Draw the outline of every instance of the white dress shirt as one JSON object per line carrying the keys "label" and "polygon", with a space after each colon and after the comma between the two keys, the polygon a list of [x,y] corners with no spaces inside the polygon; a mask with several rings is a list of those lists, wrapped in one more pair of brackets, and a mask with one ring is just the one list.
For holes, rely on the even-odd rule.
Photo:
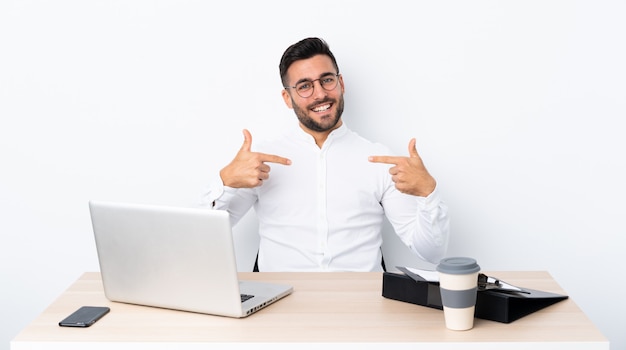
{"label": "white dress shirt", "polygon": [[447,209],[436,190],[427,197],[419,197],[401,193],[396,189],[389,173],[391,165],[368,162],[368,155],[392,155],[387,147],[370,142],[349,129],[345,124],[331,132],[320,150],[312,136],[299,129],[272,141],[258,144],[254,151],[277,155],[290,159],[293,163],[288,166],[270,163],[269,177],[260,187],[239,189],[224,186],[220,180],[212,183],[203,197],[204,205],[215,203],[213,208],[228,210],[233,226],[253,205],[258,216],[260,240],[258,263],[260,271],[381,271],[381,251],[383,215],[387,217],[400,239],[422,259],[434,263],[443,258],[447,248],[449,229]]}

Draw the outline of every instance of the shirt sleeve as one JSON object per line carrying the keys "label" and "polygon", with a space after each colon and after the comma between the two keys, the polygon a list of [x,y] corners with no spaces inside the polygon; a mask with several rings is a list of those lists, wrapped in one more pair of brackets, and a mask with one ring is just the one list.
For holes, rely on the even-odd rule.
{"label": "shirt sleeve", "polygon": [[405,244],[423,260],[436,264],[445,256],[448,245],[450,227],[447,206],[443,203],[437,187],[428,197],[419,197],[401,193],[393,186],[386,195],[383,204],[387,218],[393,226],[396,233]]}
{"label": "shirt sleeve", "polygon": [[230,215],[231,225],[235,225],[249,210],[254,204],[257,198],[255,190],[245,188],[239,189],[223,185],[220,175],[216,173],[205,188],[200,199],[200,206],[211,209],[222,210],[226,210]]}
{"label": "shirt sleeve", "polygon": [[211,179],[208,185],[206,186],[201,194],[199,206],[205,208],[214,209],[217,199],[221,197],[224,192],[224,186],[219,175],[215,176],[215,174]]}

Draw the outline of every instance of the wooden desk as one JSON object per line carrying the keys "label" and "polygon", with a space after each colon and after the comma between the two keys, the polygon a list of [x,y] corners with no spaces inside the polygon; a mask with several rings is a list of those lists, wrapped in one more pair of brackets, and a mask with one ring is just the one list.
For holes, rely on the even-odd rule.
{"label": "wooden desk", "polygon": [[[200,349],[213,348],[226,349],[246,346],[257,349],[317,349],[324,344],[337,343],[343,348],[374,349],[386,349],[390,346],[401,349],[554,349],[609,349],[609,342],[590,321],[570,298],[509,324],[477,319],[471,331],[452,331],[445,328],[442,311],[388,299],[382,297],[382,273],[239,273],[242,279],[261,280],[288,283],[294,286],[294,294],[243,320],[110,302],[104,297],[99,273],[89,271],[80,278],[11,342],[11,350],[36,349]],[[552,292],[566,294],[547,272],[487,272],[492,275],[519,286]],[[59,327],[58,322],[79,307],[86,305],[111,307],[111,312],[90,328],[73,328]]]}

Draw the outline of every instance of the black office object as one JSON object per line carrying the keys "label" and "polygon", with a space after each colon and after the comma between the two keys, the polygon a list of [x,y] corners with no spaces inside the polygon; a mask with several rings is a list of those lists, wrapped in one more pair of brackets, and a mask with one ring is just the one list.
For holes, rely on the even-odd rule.
{"label": "black office object", "polygon": [[[509,323],[551,305],[568,298],[569,296],[524,288],[525,293],[511,292],[502,292],[494,290],[482,290],[478,292],[475,311],[475,317],[504,323]],[[439,286],[438,282],[417,281],[404,274],[389,272],[383,272],[382,297],[437,309],[443,309],[441,301]]]}
{"label": "black office object", "polygon": [[72,327],[80,327],[82,328],[89,327],[105,315],[110,311],[110,307],[90,306],[82,306],[64,319],[59,322],[59,326]]}

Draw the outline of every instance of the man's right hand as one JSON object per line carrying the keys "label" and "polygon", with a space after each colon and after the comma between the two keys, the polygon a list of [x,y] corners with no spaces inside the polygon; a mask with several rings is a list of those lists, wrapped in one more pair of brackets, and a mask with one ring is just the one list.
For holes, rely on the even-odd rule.
{"label": "man's right hand", "polygon": [[263,181],[269,179],[270,166],[265,163],[276,163],[290,166],[291,162],[289,159],[275,155],[260,153],[251,151],[252,137],[248,129],[243,129],[244,138],[244,142],[241,148],[233,160],[219,172],[224,185],[235,188],[252,188],[262,185]]}

